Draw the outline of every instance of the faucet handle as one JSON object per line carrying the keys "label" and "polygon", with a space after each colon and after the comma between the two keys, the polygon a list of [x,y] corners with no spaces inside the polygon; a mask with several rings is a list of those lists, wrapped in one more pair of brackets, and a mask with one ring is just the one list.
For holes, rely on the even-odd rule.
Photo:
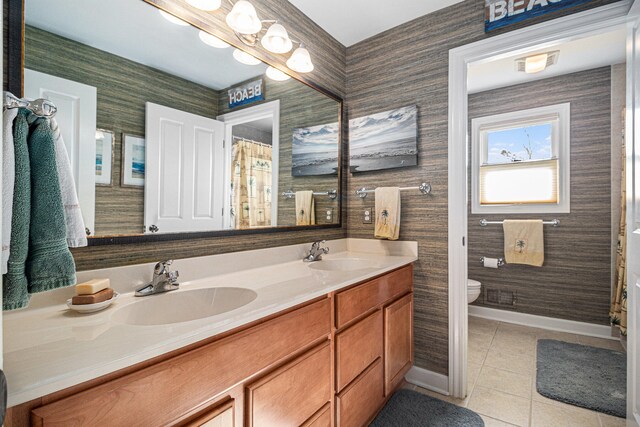
{"label": "faucet handle", "polygon": [[320,245],[326,243],[326,240],[317,240],[319,241],[314,241],[312,244],[312,248],[316,249],[320,247]]}
{"label": "faucet handle", "polygon": [[169,270],[168,268],[173,262],[174,261],[169,259],[169,260],[162,261],[157,263],[154,269],[154,273],[158,275],[159,275],[163,274]]}

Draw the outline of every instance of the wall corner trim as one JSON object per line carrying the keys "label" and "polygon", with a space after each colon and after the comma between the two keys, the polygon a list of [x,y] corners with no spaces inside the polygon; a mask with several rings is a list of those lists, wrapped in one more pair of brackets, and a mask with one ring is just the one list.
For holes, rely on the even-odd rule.
{"label": "wall corner trim", "polygon": [[588,323],[548,317],[491,308],[469,305],[469,316],[473,316],[503,322],[545,329],[555,331],[570,333],[595,337],[614,340],[618,338],[612,336],[612,330],[611,326]]}
{"label": "wall corner trim", "polygon": [[413,366],[405,376],[406,381],[414,385],[445,395],[449,396],[449,377],[426,369],[415,366]]}

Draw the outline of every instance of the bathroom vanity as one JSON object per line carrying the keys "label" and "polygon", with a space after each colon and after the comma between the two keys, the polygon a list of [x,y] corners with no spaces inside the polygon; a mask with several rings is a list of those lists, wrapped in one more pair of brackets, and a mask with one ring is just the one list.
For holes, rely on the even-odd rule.
{"label": "bathroom vanity", "polygon": [[[10,346],[5,363],[9,376],[11,402],[6,425],[119,425],[260,426],[265,425],[362,426],[371,420],[389,397],[401,384],[413,361],[412,317],[413,309],[413,266],[416,255],[403,249],[389,249],[375,253],[370,247],[385,247],[381,241],[346,239],[328,243],[336,252],[315,263],[303,263],[300,258],[283,263],[188,281],[177,291],[141,298],[126,294],[105,312],[83,317],[68,314],[55,306],[33,308],[32,313],[17,313],[9,320],[23,323],[25,336],[32,336],[38,329],[43,336],[32,348],[18,348],[27,345],[17,332],[7,337]],[[182,296],[217,289],[229,284],[255,292],[256,298],[227,312],[188,321],[176,317],[185,309],[181,302],[163,318],[130,315],[137,310],[146,310],[145,305],[184,300]],[[185,272],[196,264],[214,268],[227,263],[229,271],[249,259],[296,257],[307,245],[287,247],[177,261],[173,265]],[[113,371],[93,378],[84,376],[100,358],[101,347],[110,354]],[[102,274],[113,277],[144,270],[139,266],[102,270]],[[107,324],[93,335],[75,335],[81,327],[89,328],[101,319]],[[39,323],[49,318],[50,343],[41,343],[47,333]],[[65,345],[67,357],[57,351],[58,342],[75,341],[76,346]],[[154,354],[152,358],[136,363],[130,362]],[[397,248],[412,242],[394,242]],[[53,393],[37,394],[58,387]]]}

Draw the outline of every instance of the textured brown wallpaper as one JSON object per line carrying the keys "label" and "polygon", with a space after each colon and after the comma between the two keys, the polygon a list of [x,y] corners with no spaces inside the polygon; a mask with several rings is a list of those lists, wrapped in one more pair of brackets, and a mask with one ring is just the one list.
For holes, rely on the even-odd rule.
{"label": "textured brown wallpaper", "polygon": [[467,0],[409,22],[347,48],[347,106],[349,118],[354,118],[368,114],[408,105],[418,105],[419,149],[419,163],[417,167],[350,175],[348,187],[348,236],[353,237],[373,237],[373,225],[362,224],[362,211],[365,206],[374,206],[371,199],[360,200],[353,194],[358,187],[395,186],[414,186],[425,179],[433,185],[432,195],[426,197],[411,193],[403,194],[400,239],[418,241],[420,258],[415,267],[415,311],[414,315],[415,361],[417,366],[443,374],[448,374],[448,270],[447,223],[448,53],[450,49],[491,36],[610,2],[606,1],[594,1],[582,6],[515,25],[486,35],[484,31],[484,2],[475,0]]}
{"label": "textured brown wallpaper", "polygon": [[[568,102],[571,104],[571,214],[490,215],[472,215],[469,208],[468,240],[469,277],[481,281],[483,287],[517,292],[516,307],[503,307],[512,311],[590,323],[607,324],[611,290],[611,143],[610,86],[611,67],[595,69],[475,94],[469,96],[469,119],[490,115]],[[561,227],[544,226],[545,246],[545,262],[543,267],[507,265],[496,270],[482,267],[478,261],[482,256],[503,257],[503,234],[501,226],[479,227],[479,219],[500,220],[505,219],[560,219]],[[473,305],[501,308],[484,302],[482,294]]]}

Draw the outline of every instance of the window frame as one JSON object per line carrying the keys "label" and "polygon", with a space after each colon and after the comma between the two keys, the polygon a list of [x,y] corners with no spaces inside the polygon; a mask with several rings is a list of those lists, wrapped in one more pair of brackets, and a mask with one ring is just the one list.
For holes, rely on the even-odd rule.
{"label": "window frame", "polygon": [[[564,103],[476,118],[471,120],[471,133],[472,171],[471,182],[472,186],[471,197],[472,201],[471,208],[471,214],[564,213],[570,213],[570,103]],[[480,205],[480,167],[485,164],[488,158],[487,141],[488,131],[498,131],[543,122],[548,122],[552,120],[552,157],[558,159],[558,203],[497,204],[485,205]]]}

